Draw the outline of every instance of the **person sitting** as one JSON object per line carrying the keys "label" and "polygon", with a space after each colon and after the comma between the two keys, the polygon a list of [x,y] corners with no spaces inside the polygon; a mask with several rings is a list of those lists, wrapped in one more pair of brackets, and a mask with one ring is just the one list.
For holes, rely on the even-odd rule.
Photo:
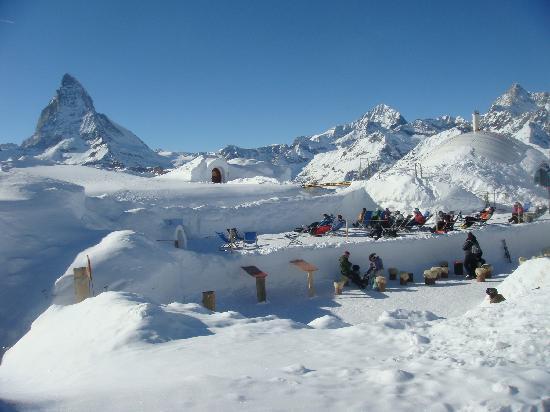
{"label": "person sitting", "polygon": [[371,253],[369,256],[370,265],[368,271],[364,274],[363,280],[367,285],[372,284],[376,276],[383,276],[383,272],[384,268],[382,259],[375,253]]}
{"label": "person sitting", "polygon": [[358,217],[356,222],[351,225],[354,227],[358,227],[363,224],[365,217],[367,211],[366,208],[362,208],[362,210],[358,216]]}
{"label": "person sitting", "polygon": [[415,208],[413,212],[413,219],[406,225],[409,226],[422,226],[426,222],[426,218],[424,216],[420,211],[418,208]]}
{"label": "person sitting", "polygon": [[354,270],[357,265],[352,265],[349,260],[350,252],[346,250],[339,259],[340,269],[342,276],[350,280],[356,284],[356,285],[362,289],[365,287],[364,283],[359,275],[358,269]]}
{"label": "person sitting", "polygon": [[339,214],[336,219],[335,219],[331,225],[330,231],[335,231],[340,229],[346,225],[346,220]]}
{"label": "person sitting", "polygon": [[522,206],[520,202],[515,202],[513,207],[512,214],[511,218],[507,221],[510,223],[515,223],[513,224],[522,223],[523,221],[523,213],[524,211]]}
{"label": "person sitting", "polygon": [[499,294],[497,289],[495,288],[486,288],[486,293],[489,297],[490,304],[491,303],[498,303],[502,302],[506,300],[503,296],[504,295]]}
{"label": "person sitting", "polygon": [[396,226],[401,226],[405,218],[402,213],[398,210],[393,214],[394,224]]}
{"label": "person sitting", "polygon": [[334,217],[325,213],[324,215],[323,213],[323,219],[319,222],[318,226],[323,226],[332,224],[333,220],[334,222]]}
{"label": "person sitting", "polygon": [[389,208],[385,208],[381,215],[381,221],[382,227],[387,228],[391,227],[393,223],[393,220],[391,210],[390,212]]}
{"label": "person sitting", "polygon": [[370,226],[374,228],[375,226],[379,224],[381,211],[380,209],[376,209],[373,213],[371,217],[371,219],[369,225]]}
{"label": "person sitting", "polygon": [[381,223],[377,223],[375,227],[370,231],[368,235],[369,237],[373,237],[376,241],[377,240],[381,237],[383,233],[383,229]]}

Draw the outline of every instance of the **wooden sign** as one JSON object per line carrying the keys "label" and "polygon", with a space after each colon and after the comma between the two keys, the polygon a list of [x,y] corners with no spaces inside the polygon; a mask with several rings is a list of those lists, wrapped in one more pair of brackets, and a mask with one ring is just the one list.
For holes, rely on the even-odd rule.
{"label": "wooden sign", "polygon": [[304,272],[313,272],[318,270],[318,268],[314,265],[301,259],[296,259],[298,260],[293,260],[289,262],[294,265]]}
{"label": "wooden sign", "polygon": [[246,272],[253,277],[258,278],[263,278],[267,277],[267,273],[264,272],[255,266],[242,266],[241,268]]}

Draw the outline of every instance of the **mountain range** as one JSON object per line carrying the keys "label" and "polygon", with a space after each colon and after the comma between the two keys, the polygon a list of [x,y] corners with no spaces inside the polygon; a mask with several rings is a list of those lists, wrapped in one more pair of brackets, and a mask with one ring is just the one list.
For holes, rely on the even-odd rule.
{"label": "mountain range", "polygon": [[[381,103],[350,124],[336,126],[320,134],[296,137],[291,144],[277,144],[249,149],[230,145],[213,154],[227,159],[252,159],[279,167],[288,167],[295,181],[336,181],[368,178],[376,173],[388,169],[426,138],[452,130],[462,134],[471,130],[471,123],[461,117],[443,116],[432,119],[420,119],[408,122],[396,109]],[[0,161],[4,167],[28,164],[78,164],[106,168],[159,173],[186,163],[200,154],[153,151],[133,133],[96,111],[92,99],[81,84],[71,75],[65,74],[57,92],[40,114],[34,134],[23,142],[20,146],[5,144],[0,147]],[[492,104],[488,112],[481,116],[481,129],[518,139],[548,155],[550,151],[550,96],[548,92],[529,93],[518,84],[514,84]]]}

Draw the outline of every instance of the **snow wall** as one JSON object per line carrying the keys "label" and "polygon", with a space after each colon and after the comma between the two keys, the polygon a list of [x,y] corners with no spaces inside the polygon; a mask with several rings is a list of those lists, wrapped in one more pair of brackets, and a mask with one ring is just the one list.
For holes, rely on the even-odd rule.
{"label": "snow wall", "polygon": [[[222,252],[207,254],[173,248],[173,246],[152,241],[132,231],[111,232],[100,244],[81,252],[63,276],[56,282],[55,303],[67,304],[73,301],[72,267],[84,265],[87,253],[94,263],[94,281],[96,293],[106,290],[122,290],[138,293],[166,303],[175,301],[186,302],[200,302],[202,291],[215,289],[220,310],[229,308],[241,299],[252,303],[256,300],[254,279],[244,273],[240,266],[255,265],[269,274],[267,280],[268,300],[288,300],[289,295],[307,296],[305,274],[288,263],[292,259],[304,259],[321,268],[315,275],[315,283],[318,294],[331,295],[333,279],[339,274],[338,259],[345,249],[351,252],[350,260],[366,271],[368,264],[368,255],[374,251],[383,258],[385,267],[396,267],[400,270],[414,273],[414,280],[421,283],[423,271],[443,260],[448,260],[452,271],[452,264],[455,259],[463,259],[462,245],[466,236],[466,232],[455,232],[447,235],[409,238],[405,237],[361,243],[345,243],[345,239],[337,246],[294,246],[271,250],[257,249],[246,254]],[[516,267],[519,255],[529,257],[540,252],[542,248],[550,246],[550,221],[512,226],[487,226],[475,232],[484,252],[484,258],[493,265],[496,273],[510,273]],[[511,264],[505,260],[501,239],[506,239],[513,260]]]}
{"label": "snow wall", "polygon": [[255,231],[261,234],[287,232],[299,226],[321,220],[323,213],[341,214],[351,221],[355,219],[363,206],[372,211],[378,207],[363,188],[355,189],[350,188],[326,195],[281,198],[275,197],[269,199],[242,204],[234,207],[223,207],[210,205],[194,208],[139,209],[122,215],[119,220],[119,227],[139,231],[154,239],[173,239],[172,235],[176,225],[181,225],[189,239],[212,236],[216,236],[214,232],[225,232],[225,229],[234,227],[241,231]]}

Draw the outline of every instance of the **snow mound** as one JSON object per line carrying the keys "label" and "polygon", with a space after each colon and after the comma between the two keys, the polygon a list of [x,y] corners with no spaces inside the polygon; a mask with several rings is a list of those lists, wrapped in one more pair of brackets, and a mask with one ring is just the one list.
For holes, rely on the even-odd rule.
{"label": "snow mound", "polygon": [[545,190],[533,184],[533,173],[546,158],[541,151],[531,147],[514,138],[489,132],[462,133],[457,128],[427,138],[385,172],[377,174],[366,183],[365,187],[376,202],[382,205],[406,210],[416,207],[435,209],[470,211],[484,206],[483,198],[485,193],[494,193],[496,202],[502,205],[509,205],[516,201],[536,203],[545,203]]}
{"label": "snow mound", "polygon": [[498,290],[507,300],[513,300],[528,294],[532,291],[539,288],[548,288],[550,285],[550,274],[549,270],[550,264],[550,258],[544,257],[529,260],[522,264],[499,285]]}
{"label": "snow mound", "polygon": [[336,329],[346,327],[351,325],[334,316],[330,315],[324,315],[326,316],[319,317],[308,323],[308,327],[309,326],[316,329]]}

